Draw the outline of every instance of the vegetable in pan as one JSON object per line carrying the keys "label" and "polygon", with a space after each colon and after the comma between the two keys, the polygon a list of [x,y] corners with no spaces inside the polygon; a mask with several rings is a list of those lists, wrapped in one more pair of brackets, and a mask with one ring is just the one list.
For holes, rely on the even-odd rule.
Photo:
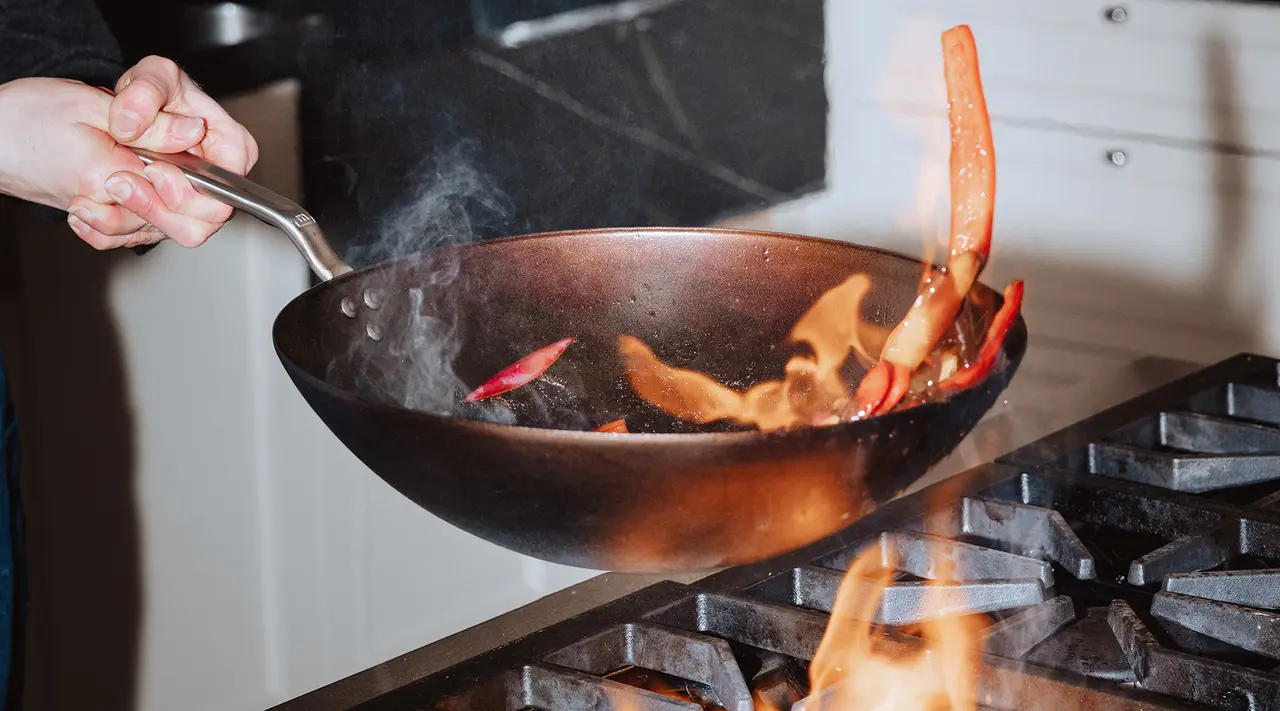
{"label": "vegetable in pan", "polygon": [[[764,429],[779,429],[803,424],[828,425],[878,416],[974,385],[995,367],[1004,340],[1022,305],[1023,281],[1014,281],[1005,288],[1003,305],[990,322],[975,356],[962,339],[950,349],[940,347],[946,335],[955,329],[957,316],[986,264],[990,249],[996,182],[992,132],[980,76],[975,39],[969,27],[961,24],[942,33],[951,143],[951,212],[949,256],[946,266],[926,273],[907,315],[886,335],[881,331],[878,361],[870,358],[865,345],[875,327],[859,323],[855,308],[870,287],[870,280],[858,274],[825,294],[792,330],[792,341],[809,342],[815,355],[792,356],[784,380],[758,384],[743,394],[721,385],[703,374],[664,365],[647,345],[632,336],[620,336],[619,347],[633,390],[650,404],[677,418],[700,423],[726,419]],[[506,368],[466,397],[467,402],[503,394],[539,378],[574,339],[566,339],[536,351]],[[839,375],[839,367],[851,352],[862,357],[869,369],[851,395]],[[624,420],[616,420],[593,431],[628,433]]]}

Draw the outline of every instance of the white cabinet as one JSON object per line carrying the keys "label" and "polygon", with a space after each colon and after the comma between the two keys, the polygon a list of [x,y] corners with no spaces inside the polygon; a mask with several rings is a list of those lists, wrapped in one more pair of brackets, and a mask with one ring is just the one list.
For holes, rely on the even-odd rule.
{"label": "white cabinet", "polygon": [[[1020,2],[1000,0],[856,0],[828,3],[829,190],[736,223],[883,245],[903,252],[940,254],[947,230],[947,141],[940,33],[952,24],[969,23],[978,41],[983,80],[994,125],[998,183],[991,267],[983,279],[997,287],[1013,278],[1025,278],[1027,324],[1035,332],[1092,344],[1205,360],[1248,349],[1280,353],[1280,288],[1271,271],[1280,260],[1280,120],[1280,99],[1266,75],[1280,75],[1280,8],[1221,2]],[[1124,23],[1109,22],[1103,12],[1112,5],[1127,8]]]}
{"label": "white cabinet", "polygon": [[1225,143],[1275,151],[1280,148],[1280,94],[1274,91],[1276,69],[1280,64],[1280,11],[1261,4],[1196,0],[1041,1],[999,0],[905,0],[892,2],[854,1],[828,7],[829,58],[839,65],[838,88],[841,102],[874,103],[882,107],[937,113],[945,110],[939,33],[956,24],[970,24],[977,38],[984,87],[994,116],[1023,124],[1082,133],[1097,132],[1209,144]]}

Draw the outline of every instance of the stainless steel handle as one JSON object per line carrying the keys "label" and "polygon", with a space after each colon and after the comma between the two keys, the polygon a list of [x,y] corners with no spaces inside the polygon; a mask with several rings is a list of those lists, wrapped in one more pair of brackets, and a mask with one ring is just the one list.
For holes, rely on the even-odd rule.
{"label": "stainless steel handle", "polygon": [[284,232],[303,256],[312,270],[322,279],[326,281],[352,270],[335,253],[315,219],[298,204],[246,178],[223,169],[190,153],[162,154],[138,148],[131,148],[145,164],[160,162],[168,163],[182,170],[197,191],[244,212]]}

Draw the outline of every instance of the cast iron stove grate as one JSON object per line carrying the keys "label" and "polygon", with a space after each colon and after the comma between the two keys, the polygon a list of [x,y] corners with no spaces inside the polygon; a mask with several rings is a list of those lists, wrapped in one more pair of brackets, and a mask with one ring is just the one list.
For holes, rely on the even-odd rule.
{"label": "cast iron stove grate", "polygon": [[838,535],[775,560],[725,571],[688,586],[670,583],[655,585],[388,692],[355,708],[370,711],[493,709],[729,710],[806,708],[808,665],[822,637],[837,589],[852,559],[869,545],[891,553],[898,564],[874,617],[890,630],[883,642],[906,651],[919,643],[907,633],[918,619],[923,581],[936,575],[935,556],[943,552],[955,565],[944,585],[948,611],[982,620],[980,694],[983,709],[1280,709],[1280,395],[1277,361],[1243,354],[1120,405],[988,464],[883,507]]}

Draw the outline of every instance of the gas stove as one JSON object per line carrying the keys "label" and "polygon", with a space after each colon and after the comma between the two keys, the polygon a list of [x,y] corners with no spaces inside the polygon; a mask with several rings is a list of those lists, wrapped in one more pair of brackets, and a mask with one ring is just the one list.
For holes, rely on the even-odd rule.
{"label": "gas stove", "polygon": [[[728,709],[817,709],[808,687],[808,667],[826,630],[834,599],[852,559],[872,547],[898,563],[873,615],[888,631],[878,642],[907,654],[922,643],[912,635],[926,587],[942,594],[946,611],[981,618],[979,696],[983,709],[1280,709],[1280,361],[1242,354],[1177,380],[889,504],[837,535],[780,558],[683,581],[662,581],[530,633],[528,624],[556,604],[545,600],[458,636],[475,639],[477,629],[502,642],[479,655],[448,639],[277,707],[277,711],[463,709]],[[939,555],[954,562],[946,582],[927,584]],[[599,594],[600,580],[560,593],[560,601]],[[434,650],[439,670],[420,675],[420,660]]]}

